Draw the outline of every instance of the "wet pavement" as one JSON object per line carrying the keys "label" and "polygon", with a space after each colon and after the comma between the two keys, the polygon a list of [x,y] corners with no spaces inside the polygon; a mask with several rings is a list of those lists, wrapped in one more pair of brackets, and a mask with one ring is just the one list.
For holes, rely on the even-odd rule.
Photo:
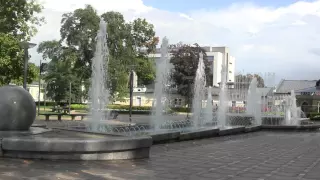
{"label": "wet pavement", "polygon": [[86,179],[90,180],[99,179],[129,180],[133,179],[140,180],[147,180],[160,179],[167,180],[176,179],[205,180],[296,180],[316,180],[320,179],[320,133],[314,132],[258,132],[246,134],[213,138],[193,141],[189,141],[166,144],[156,145],[151,148],[151,156],[149,159],[116,161],[58,161],[36,160],[8,159],[0,159],[0,180],[12,179],[53,180]]}

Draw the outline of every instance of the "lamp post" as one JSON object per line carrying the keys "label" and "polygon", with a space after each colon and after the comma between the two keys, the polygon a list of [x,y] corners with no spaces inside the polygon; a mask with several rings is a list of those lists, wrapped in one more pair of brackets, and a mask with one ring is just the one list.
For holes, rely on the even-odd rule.
{"label": "lamp post", "polygon": [[41,74],[42,66],[41,68],[42,64],[42,60],[40,58],[39,72],[39,80],[38,84],[39,82],[38,87],[38,117],[40,113],[40,99],[41,95],[40,97],[41,91]]}
{"label": "lamp post", "polygon": [[130,98],[129,113],[129,120],[131,124],[132,122],[132,113],[133,99],[133,76],[134,74],[132,69],[131,68],[130,75]]}
{"label": "lamp post", "polygon": [[130,89],[129,87],[130,91],[129,89],[130,94],[130,98],[129,113],[129,120],[131,124],[132,122],[132,114],[133,98],[133,91],[134,81],[133,83],[134,79],[134,72],[133,67],[137,66],[135,65],[131,65],[131,67],[129,79]]}
{"label": "lamp post", "polygon": [[24,74],[23,87],[26,91],[27,89],[27,75],[28,61],[29,57],[28,50],[30,48],[32,48],[36,46],[36,44],[27,42],[21,42],[20,45],[24,50]]}
{"label": "lamp post", "polygon": [[[190,99],[192,97],[191,94],[192,90],[191,89],[191,84],[190,80],[194,80],[194,76],[187,76],[185,77],[188,81],[189,79],[188,84],[188,102],[190,106]],[[187,113],[187,118],[189,118],[189,110]],[[191,107],[188,108],[190,109]]]}

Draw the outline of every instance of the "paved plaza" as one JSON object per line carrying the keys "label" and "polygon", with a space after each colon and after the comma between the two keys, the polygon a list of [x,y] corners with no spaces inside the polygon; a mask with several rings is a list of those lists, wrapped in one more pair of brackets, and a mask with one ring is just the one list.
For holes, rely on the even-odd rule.
{"label": "paved plaza", "polygon": [[315,180],[320,179],[320,133],[312,132],[258,132],[245,134],[192,141],[188,141],[166,144],[156,145],[151,148],[151,155],[150,159],[119,161],[58,161],[36,160],[6,159],[0,159],[0,180],[12,179],[53,180],[58,179],[62,180],[81,179],[93,180],[96,179],[129,180],[133,179],[140,180],[164,179],[162,180],[179,179],[202,180],[202,179],[213,180],[223,179],[228,180],[293,180],[297,179],[306,180]]}

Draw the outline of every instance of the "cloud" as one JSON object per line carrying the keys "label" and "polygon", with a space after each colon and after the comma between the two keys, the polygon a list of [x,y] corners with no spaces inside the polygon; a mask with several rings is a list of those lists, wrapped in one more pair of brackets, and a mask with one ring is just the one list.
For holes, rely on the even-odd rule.
{"label": "cloud", "polygon": [[[170,43],[176,43],[180,41],[187,43],[193,43],[197,42],[201,45],[218,45],[230,47],[231,54],[236,58],[236,69],[248,72],[275,72],[278,80],[279,78],[302,79],[319,79],[318,66],[317,67],[319,56],[314,52],[320,48],[319,38],[320,28],[320,1],[308,2],[297,2],[291,5],[277,8],[273,7],[264,7],[255,5],[250,3],[236,4],[232,4],[228,7],[216,10],[204,9],[181,13],[167,11],[167,10],[145,6],[141,0],[69,0],[65,1],[59,0],[52,1],[46,0],[45,9],[43,14],[47,20],[47,24],[41,27],[36,37],[32,41],[38,43],[44,40],[50,40],[55,38],[59,38],[59,32],[61,16],[64,12],[72,11],[76,8],[84,7],[85,4],[91,4],[101,13],[109,10],[122,11],[127,21],[139,17],[145,18],[154,25],[158,36],[162,37],[168,36]],[[37,61],[41,56],[36,54],[35,48],[31,50],[33,61]]]}

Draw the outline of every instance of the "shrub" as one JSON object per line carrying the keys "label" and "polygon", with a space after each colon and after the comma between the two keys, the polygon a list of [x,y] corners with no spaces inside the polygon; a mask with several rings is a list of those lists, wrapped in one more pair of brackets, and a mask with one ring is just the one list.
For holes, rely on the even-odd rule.
{"label": "shrub", "polygon": [[[49,101],[45,103],[47,107],[48,106],[54,106],[58,103],[55,102]],[[44,101],[40,101],[40,106],[44,106]],[[35,102],[38,107],[39,102],[37,101],[35,101]]]}
{"label": "shrub", "polygon": [[191,112],[191,108],[185,107],[172,107],[171,110],[175,112]]}
{"label": "shrub", "polygon": [[[89,108],[89,106],[85,104],[72,104],[71,107],[72,110],[88,110]],[[127,110],[129,110],[130,106],[128,105],[108,105],[107,108],[110,109]],[[150,111],[151,109],[151,107],[143,106],[134,106],[133,105],[132,110],[143,110]]]}
{"label": "shrub", "polygon": [[88,110],[88,105],[84,104],[71,104],[71,109],[74,110]]}
{"label": "shrub", "polygon": [[309,115],[310,120],[320,120],[320,113],[316,112],[311,112]]}

